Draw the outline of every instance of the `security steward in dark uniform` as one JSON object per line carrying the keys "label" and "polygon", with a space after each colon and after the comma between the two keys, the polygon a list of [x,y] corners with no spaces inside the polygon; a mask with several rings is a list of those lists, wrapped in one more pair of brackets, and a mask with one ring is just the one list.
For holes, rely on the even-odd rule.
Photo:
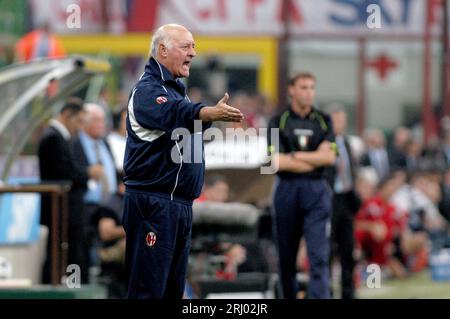
{"label": "security steward in dark uniform", "polygon": [[330,294],[329,285],[329,222],[332,200],[332,191],[324,175],[325,167],[335,164],[336,157],[336,149],[331,120],[329,116],[317,110],[312,106],[315,94],[315,76],[309,73],[299,73],[290,80],[288,91],[291,101],[288,109],[273,117],[268,125],[270,129],[279,128],[279,142],[269,138],[269,150],[278,165],[277,179],[274,188],[273,204],[275,241],[278,250],[281,282],[284,298],[293,299],[297,298],[296,265],[297,254],[301,237],[305,236],[310,267],[310,276],[307,294],[308,298],[329,298]]}

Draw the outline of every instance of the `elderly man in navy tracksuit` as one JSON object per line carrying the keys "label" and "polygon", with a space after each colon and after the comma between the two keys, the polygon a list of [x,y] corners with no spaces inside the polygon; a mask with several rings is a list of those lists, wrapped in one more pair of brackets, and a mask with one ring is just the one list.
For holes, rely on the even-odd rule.
{"label": "elderly man in navy tracksuit", "polygon": [[[214,121],[227,121],[240,122],[244,117],[239,110],[227,105],[228,93],[214,106],[206,106],[201,103],[192,103],[186,95],[185,88],[178,78],[188,77],[192,59],[196,56],[193,35],[183,26],[170,24],[160,27],[154,34],[152,40],[151,56],[141,77],[131,93],[128,105],[127,128],[128,136],[124,163],[126,192],[124,199],[124,210],[123,223],[126,233],[126,269],[128,277],[128,286],[127,297],[143,299],[156,298],[181,298],[183,294],[190,243],[192,216],[192,201],[199,196],[202,187],[204,174],[204,163],[202,149],[202,139],[194,138]],[[199,131],[194,123],[197,119],[203,124]],[[181,135],[177,133],[180,128],[190,133]],[[193,156],[200,148],[201,156]]]}
{"label": "elderly man in navy tracksuit", "polygon": [[334,164],[336,157],[336,149],[331,121],[329,116],[315,109],[312,105],[315,94],[315,77],[309,73],[300,73],[291,78],[288,89],[291,100],[288,108],[271,119],[269,125],[271,129],[279,128],[279,143],[269,140],[269,148],[278,159],[279,168],[274,195],[275,239],[278,247],[281,281],[284,298],[293,299],[297,297],[296,266],[297,255],[300,239],[304,234],[310,265],[310,277],[308,291],[308,298],[328,298],[330,293],[328,268],[329,250],[329,244],[327,228],[330,219],[332,194],[331,189],[325,178],[325,167]]}

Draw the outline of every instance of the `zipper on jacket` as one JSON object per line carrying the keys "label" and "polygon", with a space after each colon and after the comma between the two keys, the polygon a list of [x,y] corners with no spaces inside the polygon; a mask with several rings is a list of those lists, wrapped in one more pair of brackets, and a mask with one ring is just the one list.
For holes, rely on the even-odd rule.
{"label": "zipper on jacket", "polygon": [[181,153],[178,143],[178,141],[175,141],[179,155],[180,155],[180,164],[176,177],[175,184],[173,190],[171,194],[171,200],[173,200],[173,195],[175,191],[178,184],[179,174],[181,170],[183,162],[182,154]]}

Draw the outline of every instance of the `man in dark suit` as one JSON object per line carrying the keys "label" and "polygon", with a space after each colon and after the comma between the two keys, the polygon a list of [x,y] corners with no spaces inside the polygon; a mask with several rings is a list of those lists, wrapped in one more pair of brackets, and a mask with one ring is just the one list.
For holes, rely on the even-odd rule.
{"label": "man in dark suit", "polygon": [[330,169],[330,177],[331,185],[334,189],[333,204],[333,211],[331,223],[331,237],[332,257],[339,257],[341,265],[341,298],[346,299],[350,299],[354,298],[354,292],[353,273],[355,262],[353,257],[354,239],[354,217],[358,210],[360,205],[360,201],[354,190],[355,181],[354,164],[350,145],[346,136],[347,120],[347,115],[343,109],[337,106],[329,110],[332,119],[333,127],[336,138],[336,143],[338,151],[338,155],[335,166]]}
{"label": "man in dark suit", "polygon": [[[106,127],[105,112],[100,105],[91,103],[84,104],[85,116],[85,121],[82,129],[73,140],[72,148],[76,162],[84,169],[89,166],[99,164],[103,166],[103,173],[98,180],[90,179],[87,182],[87,189],[83,196],[82,200],[85,206],[85,216],[87,221],[91,220],[94,213],[100,206],[106,204],[110,199],[110,197],[116,194],[118,184],[115,163],[114,159],[108,144],[105,139],[106,133]],[[88,256],[92,256],[90,252],[94,246],[97,230],[90,222],[86,227],[87,245],[86,249]],[[87,262],[90,267],[95,260],[88,259]]]}
{"label": "man in dark suit", "polygon": [[366,154],[362,157],[361,162],[361,166],[370,166],[374,168],[377,173],[379,180],[386,178],[389,174],[391,170],[388,153],[386,147],[386,142],[385,137],[382,131],[378,129],[370,129],[365,132],[365,141],[368,148]]}
{"label": "man in dark suit", "polygon": [[393,142],[388,151],[390,167],[392,170],[399,169],[406,169],[407,165],[407,161],[406,148],[408,143],[411,139],[411,131],[407,128],[402,126],[397,128],[394,133]]}
{"label": "man in dark suit", "polygon": [[[57,117],[50,120],[50,125],[44,132],[39,143],[38,151],[40,175],[42,181],[47,183],[64,182],[70,182],[72,186],[69,196],[69,250],[68,263],[80,265],[82,274],[82,282],[86,282],[86,276],[87,272],[84,254],[82,248],[84,241],[84,209],[82,199],[86,189],[86,183],[89,178],[100,178],[103,168],[99,165],[81,168],[74,159],[72,152],[69,145],[72,136],[76,134],[82,125],[84,118],[83,103],[81,99],[73,97],[68,99]],[[51,228],[51,204],[49,195],[43,195],[41,203],[41,224],[45,225]],[[50,283],[50,273],[51,257],[50,250],[51,236],[49,236],[47,247],[47,257],[44,265],[42,277],[43,283]]]}

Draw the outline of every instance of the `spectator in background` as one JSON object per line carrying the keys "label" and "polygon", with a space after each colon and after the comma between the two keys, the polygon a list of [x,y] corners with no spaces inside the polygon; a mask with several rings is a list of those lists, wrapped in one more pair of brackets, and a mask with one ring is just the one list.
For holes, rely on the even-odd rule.
{"label": "spectator in background", "polygon": [[113,92],[109,88],[105,86],[100,91],[100,92],[97,105],[98,104],[103,110],[105,115],[105,121],[106,131],[107,133],[111,132],[114,128],[113,118],[114,114],[112,112],[111,106],[113,102]]}
{"label": "spectator in background", "polygon": [[240,91],[238,91],[232,96],[231,101],[232,105],[236,105],[237,108],[239,108],[244,116],[244,120],[242,122],[238,123],[226,123],[228,127],[241,128],[245,129],[249,127],[250,127],[250,125],[247,118],[250,113],[251,113],[250,104],[250,100],[248,94],[244,92]]}
{"label": "spectator in background", "polygon": [[363,168],[360,168],[357,173],[355,187],[356,187],[356,191],[362,202],[366,201],[374,195],[376,191],[379,180],[378,176],[375,170],[371,167],[367,167]]}
{"label": "spectator in background", "polygon": [[361,159],[361,165],[366,166],[372,166],[376,171],[378,175],[379,179],[384,179],[389,175],[390,169],[388,154],[386,148],[386,143],[384,135],[382,131],[377,129],[371,129],[366,132],[365,135],[366,144],[368,149],[366,155]]}
{"label": "spectator in background", "polygon": [[446,131],[444,136],[442,148],[443,152],[445,156],[446,162],[447,167],[450,167],[450,131]]}
{"label": "spectator in background", "polygon": [[[231,123],[226,125],[237,128],[237,127],[245,129],[250,127],[258,129],[267,127],[268,120],[269,120],[273,113],[274,105],[269,102],[267,98],[260,94],[256,93],[248,94],[247,92],[239,91],[231,98],[233,104],[240,108],[245,117],[244,121],[241,123]],[[224,129],[223,125],[219,126]]]}
{"label": "spectator in background", "polygon": [[[100,276],[105,279],[109,292],[109,298],[124,298],[126,294],[125,259],[125,232],[122,225],[123,205],[123,199],[125,192],[125,185],[120,182],[116,193],[111,196],[103,205],[100,205],[94,213],[90,221],[97,231],[97,236],[99,240],[99,246],[97,250],[101,268],[101,272]],[[119,174],[119,180],[122,180],[122,174]]]}
{"label": "spectator in background", "polygon": [[331,226],[331,257],[338,257],[341,265],[341,299],[354,299],[354,294],[353,271],[355,263],[353,258],[354,240],[354,217],[359,209],[360,204],[360,200],[355,192],[355,177],[354,170],[355,166],[350,145],[345,135],[347,127],[347,115],[343,109],[337,105],[328,110],[332,120],[338,150],[338,154],[335,166],[330,168],[332,172],[332,185],[334,190],[333,201],[333,210]]}
{"label": "spectator in background", "polygon": [[411,131],[407,128],[402,126],[396,129],[394,133],[393,142],[389,149],[389,155],[390,167],[393,169],[406,169],[407,163],[406,151],[406,147],[411,138]]}
{"label": "spectator in background", "polygon": [[228,201],[229,197],[229,186],[225,178],[221,175],[205,175],[204,185],[200,197],[196,199],[196,202],[212,201],[215,202],[224,202]]}
{"label": "spectator in background", "polygon": [[101,164],[104,168],[104,174],[99,182],[90,180],[88,184],[88,189],[84,197],[84,201],[90,210],[94,209],[112,195],[116,193],[117,189],[117,178],[114,159],[109,146],[105,139],[106,132],[105,121],[105,114],[102,108],[96,104],[89,103],[85,105],[86,115],[85,124],[83,130],[79,133],[78,137],[74,142],[74,153],[77,160],[82,166],[87,166],[95,164]]}
{"label": "spectator in background", "polygon": [[257,128],[267,127],[268,121],[270,119],[266,119],[263,114],[264,107],[266,102],[264,96],[257,94],[253,94],[249,96],[248,103],[249,103],[248,108],[248,114],[245,115],[246,120],[250,127]]}
{"label": "spectator in background", "polygon": [[406,271],[419,271],[426,267],[428,251],[427,252],[428,237],[426,233],[422,231],[412,231],[409,225],[409,221],[410,215],[408,211],[404,209],[402,205],[398,205],[396,195],[408,186],[407,181],[407,176],[406,172],[402,170],[395,171],[395,173],[400,182],[401,186],[399,188],[391,197],[390,201],[396,209],[393,216],[395,221],[396,228],[394,234],[394,251],[393,255],[395,259],[402,263]]}
{"label": "spectator in background", "polygon": [[[84,118],[83,101],[78,98],[74,97],[67,99],[58,116],[50,121],[50,126],[45,130],[39,143],[38,150],[40,176],[42,181],[51,183],[61,181],[71,182],[72,186],[69,195],[69,201],[68,205],[69,213],[69,253],[68,260],[69,264],[77,264],[81,267],[82,283],[87,282],[87,266],[84,246],[86,242],[84,235],[85,227],[83,197],[86,190],[88,179],[99,180],[103,173],[103,169],[101,165],[96,164],[80,167],[78,162],[74,157],[69,147],[69,142],[73,136],[77,134],[82,127]],[[41,203],[41,224],[45,225],[51,228],[51,203],[49,195],[43,195]],[[50,244],[52,239],[50,233],[47,246],[47,257],[44,265],[42,281],[47,284],[51,281],[50,275],[51,257]]]}
{"label": "spectator in background", "polygon": [[418,174],[419,176],[411,181],[411,185],[420,192],[425,195],[421,204],[420,200],[419,203],[423,208],[425,213],[425,221],[424,225],[426,230],[428,231],[431,236],[433,233],[441,231],[445,228],[445,221],[440,213],[437,206],[441,199],[442,195],[441,190],[439,184],[433,179],[429,173],[428,174],[422,175]]}
{"label": "spectator in background", "polygon": [[126,143],[126,109],[123,109],[113,115],[113,130],[107,137],[107,141],[110,147],[115,161],[116,169],[119,172],[123,172],[123,162],[125,153]]}
{"label": "spectator in background", "polygon": [[350,144],[355,162],[359,164],[360,163],[362,158],[365,154],[366,150],[365,148],[366,148],[364,140],[360,136],[356,135],[348,135],[349,144]]}
{"label": "spectator in background", "polygon": [[406,148],[406,163],[407,163],[406,167],[408,172],[412,172],[417,170],[421,167],[422,155],[422,145],[417,139],[413,138],[407,143]]}
{"label": "spectator in background", "polygon": [[66,51],[58,37],[57,37],[50,32],[50,28],[48,24],[44,24],[35,30],[26,34],[17,42],[15,47],[16,55],[16,60],[20,62],[28,62],[35,59],[52,58],[58,58],[66,56]]}
{"label": "spectator in background", "polygon": [[428,140],[424,149],[422,159],[422,169],[431,170],[439,170],[444,171],[447,166],[446,156],[444,151],[441,146],[438,136],[431,136]]}
{"label": "spectator in background", "polygon": [[199,103],[203,101],[203,103],[208,103],[204,93],[200,88],[196,87],[192,87],[190,88],[189,89],[189,93],[188,95],[190,99],[193,103]]}
{"label": "spectator in background", "polygon": [[261,98],[263,102],[263,106],[262,107],[261,112],[267,123],[276,110],[276,106],[267,96],[263,95],[261,95]]}
{"label": "spectator in background", "polygon": [[365,257],[368,263],[374,263],[386,268],[396,277],[406,277],[406,272],[405,268],[399,260],[394,256],[395,248],[394,240],[399,234],[401,227],[400,221],[396,216],[396,207],[390,203],[391,196],[396,192],[403,182],[397,175],[390,175],[381,181],[376,194],[364,202],[356,217],[355,223],[356,237],[358,245]]}
{"label": "spectator in background", "polygon": [[442,183],[441,187],[442,193],[441,201],[439,203],[439,208],[441,213],[444,217],[446,219],[447,223],[450,222],[450,168],[446,170]]}
{"label": "spectator in background", "polygon": [[[117,178],[114,159],[109,147],[105,139],[106,128],[104,111],[98,104],[85,104],[86,115],[85,124],[82,131],[78,135],[73,144],[74,155],[77,162],[82,167],[98,164],[103,166],[104,170],[102,176],[97,180],[90,179],[87,184],[88,188],[83,199],[86,209],[86,216],[87,220],[91,220],[92,215],[98,207],[106,202],[111,196],[117,192]],[[86,229],[88,241],[86,254],[89,258],[95,231],[91,226]],[[90,264],[91,260],[88,259]]]}
{"label": "spectator in background", "polygon": [[244,129],[250,127],[255,128],[266,127],[269,119],[272,114],[268,115],[268,117],[264,117],[264,113],[267,102],[264,96],[257,94],[248,94],[244,92],[237,92],[233,99],[234,103],[240,108],[243,113],[245,117],[244,121],[241,125]]}
{"label": "spectator in background", "polygon": [[[222,268],[217,271],[215,275],[219,279],[223,279],[227,280],[234,279],[238,271],[245,270],[248,265],[247,258],[247,248],[242,244],[235,242],[223,240],[215,231],[200,232],[199,239],[197,237],[194,230],[193,243],[201,243],[200,247],[190,258],[195,260],[199,259],[203,259],[208,255],[221,256],[226,261]],[[225,205],[229,198],[229,186],[225,177],[218,174],[205,175],[204,184],[200,197],[195,200],[195,204],[208,204],[208,202],[223,203]],[[191,267],[191,272],[198,272],[196,265]],[[194,217],[196,212],[194,208]],[[188,286],[192,284],[188,282]]]}
{"label": "spectator in background", "polygon": [[[208,79],[207,84],[209,97],[213,100],[219,99],[222,95],[224,91],[226,91],[228,84],[228,78],[225,67],[223,59],[220,55],[212,54],[206,57],[206,70],[208,75]],[[201,101],[204,103],[206,101]]]}
{"label": "spectator in background", "polygon": [[402,177],[403,185],[394,194],[389,201],[397,208],[394,216],[397,223],[398,227],[394,240],[394,255],[396,259],[402,263],[406,271],[413,272],[421,271],[427,266],[429,250],[429,237],[427,232],[422,228],[417,226],[413,227],[417,220],[417,216],[423,216],[423,212],[420,212],[407,203],[412,199],[408,196],[416,196],[411,192],[412,187],[406,183],[406,172],[400,171],[396,173]]}
{"label": "spectator in background", "polygon": [[400,209],[409,213],[408,219],[409,227],[412,232],[426,232],[434,242],[435,249],[442,245],[442,232],[445,228],[445,222],[437,207],[441,197],[440,188],[438,184],[433,181],[423,172],[416,172],[411,178],[410,185],[403,185],[393,196],[391,200],[399,210]]}

